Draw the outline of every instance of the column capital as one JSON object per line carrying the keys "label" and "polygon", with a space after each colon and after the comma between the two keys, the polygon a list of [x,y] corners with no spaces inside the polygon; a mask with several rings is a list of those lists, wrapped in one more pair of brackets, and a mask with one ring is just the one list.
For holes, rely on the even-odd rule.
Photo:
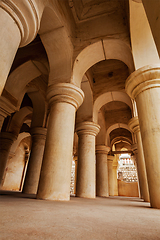
{"label": "column capital", "polygon": [[113,165],[113,169],[117,169],[118,165],[118,162],[115,166],[115,162]]}
{"label": "column capital", "polygon": [[84,94],[82,90],[76,86],[72,84],[68,83],[57,83],[59,84],[54,84],[49,86],[47,92],[47,98],[49,102],[49,105],[52,105],[53,103],[60,102],[65,102],[71,104],[77,109],[82,103],[84,98]]}
{"label": "column capital", "polygon": [[115,157],[111,155],[107,155],[107,161],[109,162],[113,162],[114,158]]}
{"label": "column capital", "polygon": [[132,154],[131,159],[134,163],[135,165],[137,160],[135,155],[133,155]]}
{"label": "column capital", "polygon": [[44,139],[46,139],[47,129],[48,128],[38,127],[33,127],[35,128],[31,128],[30,133],[32,137],[36,137]]}
{"label": "column capital", "polygon": [[132,132],[136,133],[140,131],[139,122],[138,116],[131,118],[129,122],[128,121],[128,125]]}
{"label": "column capital", "polygon": [[98,134],[100,130],[100,126],[97,124],[93,122],[85,121],[84,122],[77,124],[76,129],[77,134],[80,135],[86,134],[89,135],[97,136],[97,134]]}
{"label": "column capital", "polygon": [[8,149],[8,145],[12,145],[13,142],[17,139],[17,135],[14,134],[9,132],[1,132],[0,135],[0,149],[4,149],[2,150]]}
{"label": "column capital", "polygon": [[16,107],[5,98],[6,97],[0,96],[0,115],[4,117],[4,118],[11,115],[11,113],[15,112],[16,111]]}
{"label": "column capital", "polygon": [[152,64],[143,67],[137,70],[130,75],[126,81],[125,86],[126,91],[129,96],[133,99],[134,99],[142,92],[148,89],[160,87],[160,64]]}
{"label": "column capital", "polygon": [[137,144],[133,144],[131,147],[132,150],[136,155],[138,151],[137,147]]}
{"label": "column capital", "polygon": [[42,14],[43,2],[37,4],[35,0],[3,0],[1,1],[0,2],[0,7],[6,11],[13,19],[16,23],[20,31],[21,35],[21,41],[20,46],[22,47],[30,43],[36,36],[40,26],[40,19]]}
{"label": "column capital", "polygon": [[96,145],[96,153],[104,154],[108,154],[108,152],[109,152],[111,148],[105,145]]}

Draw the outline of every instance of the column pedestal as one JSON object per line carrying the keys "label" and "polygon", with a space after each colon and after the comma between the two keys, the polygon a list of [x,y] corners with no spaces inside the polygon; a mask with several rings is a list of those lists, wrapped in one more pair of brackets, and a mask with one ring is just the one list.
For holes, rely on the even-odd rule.
{"label": "column pedestal", "polygon": [[107,156],[108,170],[108,181],[109,185],[108,183],[109,187],[109,196],[114,196],[114,183],[113,168],[113,164],[114,156],[109,155]]}
{"label": "column pedestal", "polygon": [[149,191],[150,197],[151,207],[160,208],[160,159],[159,161],[160,153],[160,149],[159,145],[160,141],[160,85],[160,65],[149,65],[139,69],[130,75],[126,82],[126,91],[130,97],[136,100],[137,108],[138,112],[140,129],[141,133],[145,160]]}
{"label": "column pedestal", "polygon": [[76,130],[79,138],[78,145],[78,162],[77,181],[76,196],[86,198],[95,198],[95,180],[96,182],[95,175],[95,138],[99,131],[100,127],[95,123],[86,121],[81,123],[77,125]]}
{"label": "column pedestal", "polygon": [[16,140],[17,136],[11,133],[7,132],[1,132],[0,135],[0,186],[3,186],[4,179],[5,175],[4,172],[5,174],[5,170],[7,163],[7,162],[9,155],[10,149],[14,141]]}
{"label": "column pedestal", "polygon": [[37,192],[38,185],[40,174],[43,156],[45,143],[46,136],[47,130],[48,129],[40,127],[36,127],[31,129],[32,143],[32,145],[30,157],[28,165],[25,179],[23,189],[23,193],[30,194],[36,194]]}
{"label": "column pedestal", "polygon": [[44,154],[41,171],[39,184],[38,189],[37,198],[43,199],[56,200],[69,200],[70,198],[71,165],[72,163],[73,145],[74,132],[75,120],[75,111],[82,103],[84,95],[81,89],[69,83],[61,83],[49,86],[47,98],[49,99],[50,110],[50,114],[47,132]]}
{"label": "column pedestal", "polygon": [[96,148],[96,195],[102,197],[107,197],[109,196],[108,185],[108,172],[107,159],[107,155],[111,148],[104,145],[97,145]]}

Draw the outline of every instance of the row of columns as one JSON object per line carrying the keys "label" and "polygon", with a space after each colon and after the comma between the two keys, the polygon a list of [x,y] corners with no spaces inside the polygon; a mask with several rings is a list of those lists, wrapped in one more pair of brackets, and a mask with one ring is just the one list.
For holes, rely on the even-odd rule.
{"label": "row of columns", "polygon": [[[55,85],[50,86],[48,90],[48,98],[50,106],[50,114],[44,154],[39,184],[37,197],[42,199],[63,200],[69,200],[70,178],[71,161],[72,157],[75,114],[76,110],[83,100],[83,92],[77,87],[68,83],[60,83]],[[160,139],[160,116],[159,112],[160,90],[160,81],[159,83],[160,75],[159,66],[149,66],[138,70],[130,75],[126,83],[126,90],[130,96],[136,100],[139,118],[139,123],[142,139],[142,144],[140,140],[140,131],[135,131],[137,137],[138,151],[138,161],[139,169],[144,169],[144,158],[142,162],[142,149],[144,149],[144,154],[147,176],[144,173],[141,185],[143,189],[142,192],[143,197],[147,200],[148,198],[147,187],[142,186],[147,182],[143,179],[147,178],[151,205],[153,207],[160,208],[160,177],[160,160],[159,162],[160,151],[158,143]],[[85,168],[81,167],[89,161],[93,172],[94,159],[91,161],[95,147],[95,137],[98,132],[99,128],[96,124],[86,122],[77,127],[77,132],[79,136],[79,146],[80,152],[84,152],[83,155],[79,155],[79,171],[81,171],[86,178],[93,178],[93,174],[86,174]],[[86,189],[92,198],[94,194],[94,189],[92,184],[86,186],[82,178],[77,186],[77,195],[86,197]],[[3,174],[6,159],[5,155],[8,154],[8,150],[13,142],[13,138],[11,141],[7,141],[7,144],[1,143],[1,154],[3,151],[3,155],[1,158],[1,181],[3,181],[2,172]],[[110,169],[110,164],[108,164],[108,168]],[[85,148],[89,150],[84,151]],[[88,159],[85,161],[82,159]]]}
{"label": "row of columns", "polygon": [[[40,127],[31,128],[32,144],[31,152],[23,188],[23,193],[33,194],[37,194],[37,186],[38,190],[37,198],[57,200],[69,200],[70,196],[70,183],[71,165],[73,144],[75,113],[77,108],[83,101],[83,92],[75,86],[65,83],[50,87],[48,91],[48,96],[50,107],[50,115],[48,129]],[[113,176],[111,167],[112,161],[107,164],[107,155],[110,149],[109,147],[103,146],[99,146],[95,149],[95,140],[100,128],[98,124],[91,122],[83,122],[76,126],[76,130],[79,137],[77,177],[77,184],[76,195],[80,197],[95,198],[97,188],[97,195],[106,197],[110,194],[113,194],[113,189],[109,184],[109,191],[108,188],[108,174],[111,180]],[[9,133],[1,133],[1,150],[0,148],[1,159],[0,163],[1,175],[3,175],[8,157],[9,151],[13,142],[17,136],[13,136],[13,134],[8,132]],[[95,150],[97,155],[97,169],[95,169]],[[97,174],[97,185],[95,180]],[[4,177],[1,178],[3,182]]]}
{"label": "row of columns", "polygon": [[[81,197],[94,198],[95,196],[95,138],[99,131],[99,126],[92,122],[83,122],[77,126],[76,130],[79,137],[78,172],[77,191],[75,191],[77,196]],[[117,166],[113,166],[114,156],[107,155],[111,148],[104,145],[97,145],[96,148],[96,195],[103,197],[114,196],[117,189],[116,183],[115,179],[117,179]],[[42,162],[45,143],[47,129],[38,127],[36,128],[32,128],[31,132],[32,140],[32,148],[23,189],[24,193],[32,194],[36,194],[38,185]],[[137,139],[137,145],[133,149],[135,153],[137,162],[137,168],[138,172],[140,189],[141,195],[144,201],[149,201],[149,196],[147,179],[141,138],[139,126],[138,117],[130,119],[129,126],[136,135]],[[1,141],[3,138],[3,144],[1,144],[1,154],[3,154],[3,158],[7,160],[8,156],[9,150],[14,139],[13,134],[9,133],[1,133]],[[137,150],[137,146],[138,144],[138,152]],[[77,169],[77,163],[76,166]]]}
{"label": "row of columns", "polygon": [[[45,150],[41,173],[37,198],[69,200],[69,187],[70,171],[72,152],[75,112],[78,107],[83,100],[82,94],[81,90],[72,86],[68,88],[63,93],[64,87],[50,86],[48,95],[51,106],[50,117],[46,141],[46,145]],[[151,206],[156,208],[160,208],[160,163],[159,159],[160,153],[159,143],[160,139],[160,93],[160,65],[150,65],[137,70],[126,80],[126,90],[130,97],[136,100],[138,110],[139,122],[142,139],[142,143],[144,151],[146,170]],[[41,16],[43,11],[43,7],[38,9],[32,1],[26,1],[25,8],[23,1],[0,1],[0,26],[3,37],[0,41],[0,51],[2,56],[0,63],[1,67],[0,76],[0,92],[2,92],[4,85],[12,64],[14,57],[19,46],[24,46],[30,42],[36,35],[39,28]],[[9,138],[5,146],[4,141],[0,144],[1,150],[1,163],[0,178],[2,183],[4,178],[4,169],[6,165],[7,154],[10,147],[16,136],[5,136],[3,140]],[[138,159],[139,169],[143,168],[141,160],[142,158],[140,149],[138,152]],[[147,191],[142,190],[143,195],[147,196]],[[55,90],[60,93],[54,94]],[[142,189],[147,189],[143,185]],[[81,189],[78,194],[82,194]],[[7,41],[12,38],[13,41]],[[72,92],[70,96],[69,92]],[[140,182],[144,183],[144,180]],[[52,182],[58,182],[55,184]],[[139,138],[137,134],[137,139]]]}

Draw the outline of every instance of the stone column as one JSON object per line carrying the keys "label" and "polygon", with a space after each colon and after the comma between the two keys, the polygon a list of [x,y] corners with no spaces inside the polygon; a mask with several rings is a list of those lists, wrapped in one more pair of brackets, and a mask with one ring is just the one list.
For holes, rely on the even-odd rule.
{"label": "stone column", "polygon": [[32,145],[30,157],[28,165],[25,179],[23,189],[23,193],[30,194],[36,194],[37,192],[38,185],[40,174],[43,156],[45,143],[47,130],[48,129],[40,127],[36,127],[31,129],[32,143]]}
{"label": "stone column", "polygon": [[137,171],[138,184],[139,198],[143,199],[141,189],[139,177],[139,174],[137,165],[138,157],[137,144],[133,144],[135,145],[132,145],[132,149],[134,153],[134,156],[133,154],[131,158],[134,163],[135,166]]}
{"label": "stone column", "polygon": [[137,150],[134,151],[138,151],[138,155],[136,159],[137,161],[137,166],[139,179],[141,191],[141,195],[145,202],[149,202],[150,201],[149,194],[147,178],[145,162],[143,149],[141,135],[139,126],[139,122],[138,117],[135,117],[131,119],[128,124],[130,129],[135,133],[137,142]]}
{"label": "stone column", "polygon": [[19,46],[24,46],[31,42],[34,38],[39,30],[40,22],[40,18],[42,14],[42,7],[43,3],[39,2],[39,6],[35,2],[37,1],[29,0],[1,0],[0,3],[0,24],[1,34],[0,43],[0,51],[1,55],[0,62],[0,96],[3,89],[11,67],[13,61],[17,50]]}
{"label": "stone column", "polygon": [[104,145],[97,145],[96,148],[96,195],[102,197],[107,197],[109,196],[108,187],[108,172],[107,159],[107,155],[111,148]]}
{"label": "stone column", "polygon": [[71,169],[73,146],[74,129],[75,123],[75,114],[76,110],[82,103],[84,95],[81,89],[72,84],[68,83],[60,83],[53,85],[49,86],[48,91],[47,97],[49,101],[50,109],[50,113],[47,131],[46,141],[41,171],[39,184],[38,189],[37,198],[43,199],[56,200],[70,200],[70,191]]}
{"label": "stone column", "polygon": [[17,136],[11,133],[7,132],[1,132],[0,135],[0,186],[2,187],[3,185],[5,173],[5,169],[7,164],[7,162],[9,155],[10,149],[14,141],[16,140]]}
{"label": "stone column", "polygon": [[89,198],[95,198],[95,181],[96,183],[95,174],[95,138],[98,133],[100,129],[99,125],[93,122],[84,121],[86,122],[79,123],[76,128],[77,133],[79,138],[78,143],[78,164],[77,179],[76,196],[80,197]]}
{"label": "stone column", "polygon": [[76,155],[74,156],[75,166],[75,173],[74,186],[74,194],[76,194],[76,189],[77,175],[77,167],[78,163],[77,159],[78,161],[78,156]]}
{"label": "stone column", "polygon": [[139,166],[138,167],[139,158],[138,153],[137,144],[133,144],[135,145],[132,145],[132,149],[135,157],[136,165],[138,176],[139,191],[140,194],[139,195],[141,199],[144,199],[143,194],[143,181],[141,173],[141,170]]}
{"label": "stone column", "polygon": [[117,174],[117,170],[118,162],[115,162],[113,165],[113,172],[114,186],[114,196],[118,196],[118,185]]}
{"label": "stone column", "polygon": [[108,183],[109,187],[109,196],[114,196],[114,183],[113,168],[113,164],[114,156],[110,155],[107,156],[108,170],[108,181],[109,185]]}
{"label": "stone column", "polygon": [[141,133],[143,147],[146,166],[147,175],[151,206],[155,208],[160,208],[160,145],[159,147],[160,139],[160,80],[160,65],[149,65],[139,69],[130,75],[126,82],[126,91],[130,97],[135,98],[138,112],[140,129]]}
{"label": "stone column", "polygon": [[27,168],[28,164],[29,158],[30,153],[29,148],[26,148],[25,150],[24,165],[22,173],[20,185],[19,190],[20,191],[24,190],[23,189],[24,182]]}

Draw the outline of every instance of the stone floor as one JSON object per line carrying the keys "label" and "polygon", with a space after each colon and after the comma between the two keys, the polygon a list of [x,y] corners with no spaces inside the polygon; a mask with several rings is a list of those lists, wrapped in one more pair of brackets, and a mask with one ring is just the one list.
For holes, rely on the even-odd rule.
{"label": "stone floor", "polygon": [[47,201],[34,199],[35,196],[24,195],[20,193],[1,192],[0,199],[0,240],[31,240],[37,239],[40,240],[58,240],[62,239],[73,240],[82,239],[86,240],[91,239],[108,240],[117,239],[121,240],[128,239],[137,240],[144,239],[144,240],[148,239],[152,240],[160,239],[160,210],[150,208],[149,203],[145,203],[141,200],[137,198],[113,197],[107,198],[83,199],[72,197],[70,202]]}

